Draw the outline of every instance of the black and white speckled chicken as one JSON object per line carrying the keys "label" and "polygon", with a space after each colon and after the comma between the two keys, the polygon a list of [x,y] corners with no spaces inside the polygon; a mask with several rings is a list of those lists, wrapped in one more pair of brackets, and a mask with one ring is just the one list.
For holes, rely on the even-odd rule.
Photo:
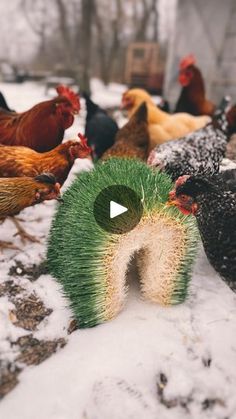
{"label": "black and white speckled chicken", "polygon": [[[236,130],[236,104],[227,111],[219,110],[215,115],[212,121],[207,126],[179,139],[165,143],[155,148],[150,154],[148,160],[148,164],[161,170],[169,174],[173,180],[185,174],[194,175],[202,175],[211,176],[218,172],[221,162],[225,155],[227,144],[231,136]],[[225,100],[223,108],[227,106],[228,101]]]}
{"label": "black and white speckled chicken", "polygon": [[196,176],[182,176],[175,182],[175,188],[170,194],[171,203],[177,206],[183,213],[187,215],[191,213],[195,215],[205,251],[209,261],[215,269],[223,278],[232,289],[236,292],[236,169],[224,172],[213,177],[207,178]]}

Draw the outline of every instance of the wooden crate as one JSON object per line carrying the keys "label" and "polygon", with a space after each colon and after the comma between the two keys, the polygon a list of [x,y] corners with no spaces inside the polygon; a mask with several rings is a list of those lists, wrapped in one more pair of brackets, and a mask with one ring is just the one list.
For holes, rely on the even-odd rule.
{"label": "wooden crate", "polygon": [[160,94],[162,90],[163,80],[163,72],[160,64],[159,63],[159,47],[158,43],[148,42],[144,42],[142,43],[133,43],[128,46],[126,59],[125,78],[125,82],[131,87],[141,87],[146,89],[152,93]]}

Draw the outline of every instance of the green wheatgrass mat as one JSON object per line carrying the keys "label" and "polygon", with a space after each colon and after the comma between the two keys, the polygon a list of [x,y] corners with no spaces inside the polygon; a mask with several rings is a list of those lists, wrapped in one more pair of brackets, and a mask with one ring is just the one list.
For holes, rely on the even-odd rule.
{"label": "green wheatgrass mat", "polygon": [[[191,271],[197,248],[198,233],[194,218],[190,216],[185,216],[175,207],[167,207],[168,195],[173,186],[172,182],[167,175],[151,169],[146,164],[134,159],[122,159],[114,158],[102,163],[98,163],[93,171],[82,173],[63,195],[64,203],[59,205],[51,227],[48,246],[48,264],[50,273],[61,283],[65,294],[69,299],[71,307],[80,327],[90,327],[111,319],[118,314],[124,304],[127,290],[126,275],[130,260],[135,256],[140,278],[140,284],[142,295],[148,300],[165,305],[177,304],[183,302],[187,295],[189,282],[191,278]],[[130,232],[123,234],[113,234],[105,231],[96,223],[93,212],[95,199],[102,190],[113,185],[123,185],[129,187],[139,195],[142,199],[144,210],[139,224]]]}

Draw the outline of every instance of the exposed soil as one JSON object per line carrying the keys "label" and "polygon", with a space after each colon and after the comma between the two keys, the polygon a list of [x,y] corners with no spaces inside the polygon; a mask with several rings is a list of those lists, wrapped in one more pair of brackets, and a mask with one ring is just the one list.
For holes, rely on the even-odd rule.
{"label": "exposed soil", "polygon": [[9,274],[11,276],[18,277],[22,276],[26,276],[30,281],[34,281],[38,279],[41,275],[46,274],[47,274],[47,269],[46,262],[42,262],[42,263],[37,265],[35,264],[24,266],[22,262],[16,260],[14,265],[10,267]]}
{"label": "exposed soil", "polygon": [[35,294],[31,294],[31,295],[14,300],[15,309],[10,312],[11,319],[14,325],[21,327],[27,330],[32,331],[36,330],[39,324],[44,318],[52,313],[52,309],[46,308],[44,304]]}
{"label": "exposed soil", "polygon": [[67,344],[64,338],[53,340],[48,341],[35,339],[31,333],[30,335],[23,336],[18,339],[15,344],[19,346],[21,352],[19,356],[18,356],[16,360],[21,363],[29,365],[37,365],[39,364],[48,358],[54,353],[55,353],[58,348],[62,348]]}
{"label": "exposed soil", "polygon": [[[50,307],[46,307],[44,303],[35,292],[27,293],[27,287],[20,286],[18,277],[23,277],[31,281],[36,281],[43,274],[47,273],[45,262],[39,265],[34,264],[25,266],[21,261],[14,261],[14,265],[10,267],[8,275],[12,278],[0,283],[0,297],[7,297],[8,301],[14,305],[14,308],[9,311],[9,318],[14,326],[21,328],[23,333],[16,341],[9,340],[10,346],[13,350],[13,360],[9,361],[4,353],[0,355],[0,399],[9,393],[20,381],[19,375],[23,369],[30,365],[38,365],[66,345],[66,341],[64,337],[59,338],[52,340],[41,340],[35,337],[34,335],[42,321],[49,317],[53,311]],[[68,326],[68,333],[72,333],[77,327],[76,321],[72,321]],[[32,332],[29,334],[25,334],[24,330]]]}

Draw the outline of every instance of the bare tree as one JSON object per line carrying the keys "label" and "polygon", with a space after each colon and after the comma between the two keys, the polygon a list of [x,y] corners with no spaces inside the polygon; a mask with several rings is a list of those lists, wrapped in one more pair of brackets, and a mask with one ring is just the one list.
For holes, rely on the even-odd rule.
{"label": "bare tree", "polygon": [[[153,40],[157,40],[158,38],[158,19],[157,0],[141,0],[142,7],[142,11],[141,16],[136,14],[138,13],[136,12],[135,11],[136,17],[136,23],[135,27],[137,28],[134,33],[134,37],[136,41],[146,41],[148,37],[148,30],[153,29],[154,34],[153,36]],[[153,16],[154,14],[154,23],[151,25],[151,29],[150,27],[150,22]]]}
{"label": "bare tree", "polygon": [[157,0],[153,0],[153,6],[152,4],[153,14],[153,41],[156,42],[157,42],[159,38],[158,33],[159,19],[158,4]]}
{"label": "bare tree", "polygon": [[68,9],[63,1],[64,0],[55,0],[57,8],[59,18],[58,21],[59,27],[63,41],[64,45],[66,64],[70,66],[73,56],[71,48],[72,48],[72,41],[68,23]]}
{"label": "bare tree", "polygon": [[81,27],[81,36],[82,58],[81,72],[80,81],[80,85],[81,89],[86,91],[86,92],[90,93],[91,58],[92,36],[92,32],[93,16],[95,9],[95,0],[82,0]]}
{"label": "bare tree", "polygon": [[126,47],[130,42],[143,41],[158,41],[158,17],[157,0],[51,0],[49,9],[47,0],[21,0],[23,6],[22,10],[31,29],[39,38],[39,57],[38,62],[42,63],[45,59],[45,66],[61,68],[68,72],[76,74],[82,89],[89,91],[89,79],[93,76],[99,76],[106,84],[116,75],[122,74],[124,68]]}
{"label": "bare tree", "polygon": [[107,36],[107,32],[105,28],[103,20],[104,16],[100,16],[98,5],[95,1],[94,16],[96,29],[98,50],[98,55],[100,63],[101,77],[106,85],[109,81],[110,76],[114,64],[114,60],[119,51],[121,44],[119,35],[121,31],[121,23],[124,16],[122,6],[122,0],[115,0],[116,12],[115,16],[110,20],[110,24],[108,28],[109,36]]}
{"label": "bare tree", "polygon": [[21,4],[24,15],[31,29],[39,38],[40,45],[39,48],[39,54],[46,54],[46,49],[47,27],[47,7],[46,2],[39,0],[34,1],[33,3],[29,0],[22,0]]}

